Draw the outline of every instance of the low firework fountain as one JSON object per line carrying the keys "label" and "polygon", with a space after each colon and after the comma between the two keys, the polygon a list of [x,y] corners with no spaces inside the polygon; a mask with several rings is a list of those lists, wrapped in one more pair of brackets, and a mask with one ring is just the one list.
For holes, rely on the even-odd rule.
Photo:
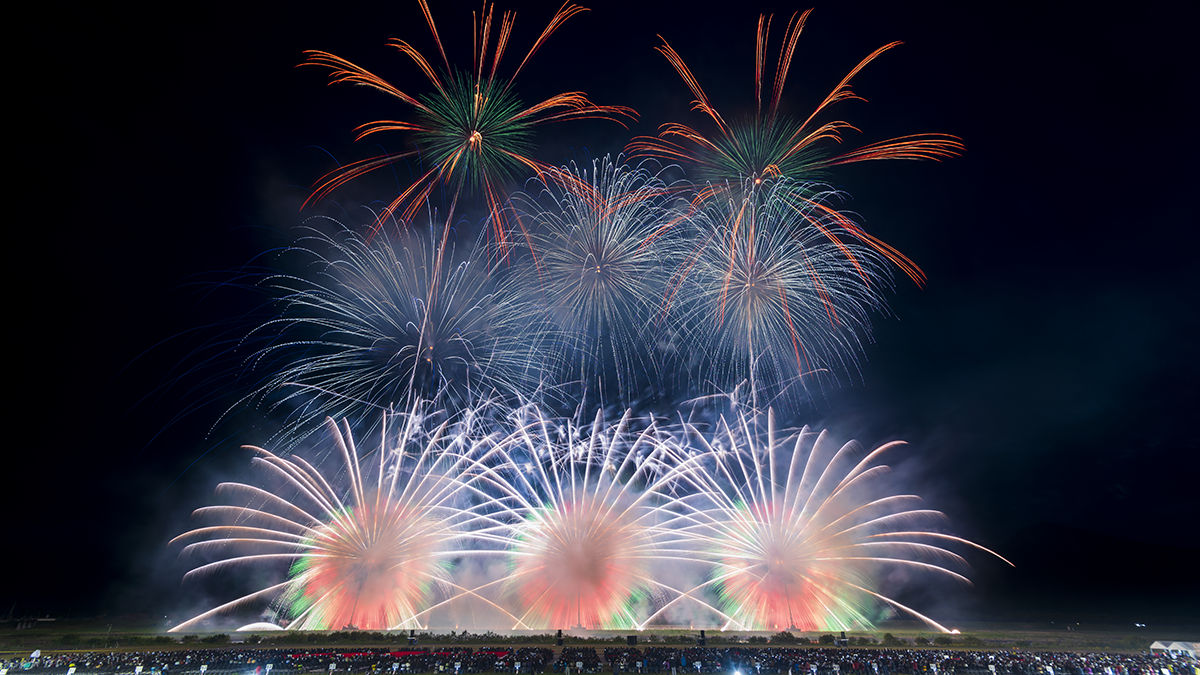
{"label": "low firework fountain", "polygon": [[[599,412],[590,424],[548,418],[529,404],[502,421],[473,412],[470,425],[442,423],[428,431],[414,409],[383,446],[374,485],[365,482],[349,428],[329,427],[346,468],[347,485],[339,491],[308,462],[255,448],[257,460],[299,497],[290,499],[248,484],[226,483],[219,489],[256,505],[203,507],[197,516],[222,519],[225,524],[197,528],[177,538],[189,553],[222,552],[225,557],[197,566],[188,576],[286,560],[291,564],[287,578],[198,615],[175,628],[182,631],[257,602],[271,602],[293,628],[404,628],[428,625],[433,611],[465,602],[485,602],[515,628],[646,628],[681,610],[709,617],[709,626],[744,629],[845,629],[870,627],[878,607],[887,605],[945,632],[943,625],[875,589],[878,572],[892,565],[966,581],[963,558],[947,546],[985,547],[934,529],[942,514],[919,506],[918,496],[890,491],[879,456],[900,443],[889,443],[863,455],[856,444],[832,445],[823,432],[776,433],[773,415],[738,414],[706,433],[693,423],[638,425],[630,413],[608,423]],[[508,560],[505,571],[467,583],[453,563],[479,557]],[[680,583],[679,566],[707,570],[698,584]]]}
{"label": "low firework fountain", "polygon": [[616,424],[607,424],[598,412],[590,426],[548,419],[528,408],[514,429],[497,440],[493,453],[497,462],[487,477],[487,487],[498,491],[507,505],[512,569],[507,586],[524,622],[542,627],[627,628],[639,626],[638,602],[671,590],[652,575],[649,568],[671,533],[659,526],[663,519],[656,486],[675,472],[658,461],[667,435],[651,423],[636,433],[630,430],[631,415],[627,412]]}
{"label": "low firework fountain", "polygon": [[939,631],[949,632],[943,625],[873,588],[881,570],[891,567],[908,568],[969,582],[954,566],[965,567],[966,560],[944,546],[956,543],[999,555],[965,539],[932,529],[945,518],[940,512],[922,507],[918,495],[896,493],[886,479],[890,468],[878,462],[883,454],[904,443],[896,440],[865,453],[857,443],[833,444],[826,433],[804,428],[794,433],[777,433],[773,411],[766,415],[738,414],[731,422],[721,418],[710,436],[687,424],[682,431],[700,451],[679,458],[678,489],[679,531],[692,540],[691,548],[711,561],[710,578],[688,593],[687,597],[708,586],[716,591],[727,620],[722,627],[777,630],[870,629],[880,603],[916,618]]}
{"label": "low firework fountain", "polygon": [[458,476],[471,464],[468,432],[449,433],[445,422],[430,432],[421,429],[422,416],[415,410],[401,417],[404,423],[392,441],[385,423],[374,482],[366,480],[350,430],[328,420],[330,435],[344,463],[347,486],[337,489],[312,464],[297,455],[286,458],[254,446],[255,460],[285,487],[279,494],[245,483],[222,483],[217,489],[241,504],[206,507],[196,510],[196,517],[219,520],[222,524],[196,528],[176,538],[186,553],[216,555],[219,559],[196,566],[185,578],[221,571],[235,572],[247,566],[289,562],[286,579],[218,606],[172,628],[176,631],[194,628],[211,617],[265,600],[272,602],[279,617],[295,629],[375,629],[421,627],[429,610],[474,591],[459,586],[452,578],[450,561],[475,554],[488,554],[489,522],[479,507],[463,507],[463,482]]}

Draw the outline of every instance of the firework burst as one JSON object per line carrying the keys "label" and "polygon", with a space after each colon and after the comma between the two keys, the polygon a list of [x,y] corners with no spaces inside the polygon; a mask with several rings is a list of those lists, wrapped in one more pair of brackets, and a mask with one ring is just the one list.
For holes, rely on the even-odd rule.
{"label": "firework burst", "polygon": [[[333,236],[314,232],[291,251],[309,262],[305,276],[275,275],[264,284],[277,293],[282,315],[258,328],[255,335],[271,335],[271,342],[256,353],[254,366],[271,373],[253,396],[273,400],[272,406],[293,405],[292,417],[299,420],[313,419],[317,412],[344,417],[369,406],[374,416],[379,409],[404,408],[416,399],[435,399],[461,405],[493,395],[512,396],[537,390],[549,359],[541,350],[546,335],[533,302],[517,293],[512,283],[492,274],[496,266],[479,247],[458,255],[452,247],[444,256],[430,234],[409,229],[368,239],[344,227]],[[300,439],[312,426],[296,424],[292,434]]]}
{"label": "firework burst", "polygon": [[562,363],[581,381],[598,391],[600,400],[605,400],[605,378],[615,376],[618,401],[637,389],[637,377],[657,371],[651,355],[653,344],[644,339],[673,267],[677,264],[680,242],[678,236],[656,236],[663,223],[677,217],[673,207],[681,185],[667,182],[660,173],[643,163],[632,167],[621,164],[621,157],[594,161],[590,171],[573,165],[564,169],[574,177],[573,182],[588,185],[588,190],[567,189],[555,181],[536,181],[534,189],[514,196],[513,203],[529,225],[540,264],[526,268],[526,293],[543,300],[554,323],[565,337]]}
{"label": "firework burst", "polygon": [[421,415],[415,409],[403,417],[395,451],[380,448],[375,481],[366,480],[348,424],[341,428],[331,419],[326,422],[344,464],[348,486],[340,490],[309,462],[296,455],[285,457],[251,445],[256,462],[297,497],[291,499],[247,483],[223,483],[217,488],[236,503],[198,509],[194,515],[222,523],[195,528],[172,541],[186,544],[183,553],[217,557],[192,569],[184,578],[251,566],[288,565],[287,578],[200,614],[171,629],[188,630],[211,618],[255,603],[274,602],[280,616],[292,629],[384,629],[420,626],[430,610],[460,597],[475,597],[475,591],[455,585],[450,576],[451,560],[488,551],[474,545],[489,538],[489,521],[475,508],[461,506],[464,484],[458,477],[470,463],[469,433],[446,433],[448,422],[429,432],[423,431]]}
{"label": "firework burst", "polygon": [[[258,462],[296,498],[246,483],[221,484],[231,503],[198,509],[195,515],[220,524],[199,527],[176,538],[187,554],[206,556],[185,578],[217,572],[276,567],[283,579],[197,615],[173,629],[186,630],[257,603],[272,602],[279,621],[294,629],[364,628],[375,629],[428,626],[435,610],[452,611],[462,603],[483,603],[518,630],[557,627],[643,629],[685,608],[737,629],[845,629],[869,627],[884,604],[944,630],[937,622],[885,594],[876,577],[893,566],[967,580],[956,568],[966,562],[947,545],[981,546],[932,528],[942,514],[921,507],[918,496],[888,491],[879,457],[898,442],[864,454],[855,443],[834,447],[822,432],[776,433],[773,416],[737,415],[731,425],[721,418],[710,436],[689,421],[663,427],[651,420],[637,430],[630,412],[610,423],[598,412],[590,424],[545,417],[531,404],[515,409],[507,419],[477,407],[456,418],[415,407],[402,416],[394,441],[384,423],[384,443],[374,481],[366,480],[350,431],[328,421],[350,485],[340,491],[306,460],[253,448]],[[508,567],[465,568],[472,558],[508,562]]]}
{"label": "firework burst", "polygon": [[570,180],[553,167],[529,158],[534,127],[550,122],[595,118],[619,121],[637,116],[632,109],[619,106],[602,106],[592,103],[582,91],[562,92],[532,105],[522,103],[513,90],[513,81],[540,47],[564,22],[587,9],[567,2],[561,7],[507,79],[497,77],[515,22],[515,11],[505,11],[494,24],[494,6],[486,2],[473,17],[474,62],[466,69],[452,67],[426,0],[418,0],[444,68],[438,69],[410,43],[395,38],[388,43],[413,61],[432,87],[432,94],[412,96],[369,71],[329,52],[309,50],[304,64],[328,68],[331,84],[346,83],[365,86],[392,96],[415,112],[415,120],[379,120],[359,126],[357,140],[385,132],[409,133],[416,149],[364,159],[337,169],[320,179],[306,204],[321,199],[343,185],[373,171],[419,153],[428,169],[388,204],[377,222],[378,228],[393,214],[408,222],[437,185],[448,185],[453,195],[452,205],[465,188],[482,194],[490,210],[497,242],[506,241],[508,229],[499,183],[526,169],[540,175]]}
{"label": "firework burst", "polygon": [[663,319],[686,330],[695,349],[697,375],[724,392],[746,383],[756,399],[760,393],[796,395],[803,390],[804,377],[854,372],[863,340],[869,336],[871,312],[885,307],[882,291],[890,288],[891,280],[881,256],[865,245],[838,240],[831,232],[845,216],[828,217],[836,193],[807,186],[813,207],[803,212],[787,199],[795,190],[790,180],[782,179],[767,185],[750,185],[706,201],[701,210],[689,219],[695,242],[668,289]]}
{"label": "firework burst", "polygon": [[[656,49],[666,57],[695,98],[691,105],[715,124],[715,133],[708,135],[683,123],[662,124],[658,137],[638,137],[626,149],[635,156],[659,157],[668,161],[682,161],[697,168],[699,178],[712,182],[709,188],[701,193],[699,199],[720,194],[748,179],[754,185],[780,177],[792,178],[794,194],[788,197],[802,210],[823,209],[819,199],[809,203],[812,195],[803,189],[827,181],[826,171],[840,165],[875,160],[938,160],[958,156],[965,148],[959,137],[936,133],[907,135],[870,144],[845,152],[832,152],[829,147],[843,144],[845,131],[858,131],[851,123],[841,120],[819,121],[834,105],[847,100],[865,100],[849,87],[854,77],[877,57],[903,43],[894,41],[879,48],[858,63],[808,115],[797,118],[780,112],[783,92],[796,46],[811,10],[791,15],[787,25],[773,75],[768,70],[768,44],[772,15],[761,15],[758,22],[755,55],[755,114],[746,121],[726,122],[679,54],[665,41]],[[916,284],[925,281],[921,269],[897,250],[851,225],[844,230],[897,264]]]}
{"label": "firework burst", "polygon": [[[293,450],[325,419],[339,472],[327,475],[303,457],[250,447],[271,484],[222,483],[223,503],[194,512],[206,523],[172,540],[199,561],[184,579],[231,573],[272,580],[174,627],[186,631],[228,614],[266,604],[277,622],[294,629],[389,629],[427,627],[449,613],[476,621],[480,605],[516,630],[559,627],[641,629],[686,610],[738,629],[866,629],[886,611],[899,611],[943,631],[941,624],[899,601],[882,576],[900,570],[967,581],[961,547],[992,551],[938,529],[943,515],[890,488],[881,459],[898,441],[867,451],[808,430],[777,432],[773,410],[760,415],[759,401],[795,401],[815,382],[855,375],[874,311],[883,311],[895,267],[920,285],[924,274],[909,258],[859,227],[824,177],[837,165],[884,159],[943,160],[964,151],[960,138],[920,133],[835,152],[853,125],[827,117],[841,101],[862,100],[849,86],[860,70],[900,43],[888,43],[859,62],[809,114],[789,115],[781,101],[807,11],[791,15],[772,75],[768,63],[771,16],[758,19],[754,116],[727,123],[678,53],[665,40],[658,49],[683,79],[714,133],[672,122],[626,146],[640,164],[605,158],[586,167],[549,165],[533,159],[535,130],[544,123],[593,118],[622,123],[637,116],[631,108],[595,105],[583,92],[567,91],[529,105],[513,83],[548,38],[584,8],[565,1],[521,59],[503,67],[516,16],[485,1],[472,18],[472,61],[452,66],[427,0],[417,0],[438,53],[431,60],[403,39],[388,43],[416,65],[429,91],[413,94],[330,52],[308,51],[303,65],[327,69],[331,84],[362,85],[398,100],[404,117],[361,124],[356,140],[397,132],[409,143],[403,150],[343,165],[317,180],[305,206],[381,168],[414,158],[423,172],[374,216],[370,234],[314,229],[283,255],[302,259],[304,270],[265,278],[277,313],[245,338],[255,390],[247,397],[285,418],[276,440]],[[713,424],[606,418],[603,406],[655,400],[676,376],[730,398],[733,411]],[[455,211],[470,195],[486,205],[488,216],[474,246],[455,243]],[[360,457],[350,431],[354,423],[382,434],[377,455]],[[663,160],[696,167],[700,185],[669,179]],[[538,405],[563,403],[573,393],[574,418],[549,417]],[[437,189],[449,204],[435,225],[430,203]],[[503,184],[530,175],[526,191],[509,198]],[[411,227],[423,205],[430,212],[428,228]]]}
{"label": "firework burst", "polygon": [[678,593],[678,589],[650,569],[654,561],[675,560],[698,561],[689,551],[678,547],[679,536],[661,527],[666,511],[657,489],[675,470],[658,459],[671,437],[651,423],[636,433],[630,429],[632,418],[628,411],[616,424],[606,423],[600,411],[589,425],[547,418],[530,406],[515,413],[516,429],[498,437],[476,482],[481,489],[497,495],[496,503],[505,505],[495,516],[513,524],[506,533],[512,565],[506,586],[522,622],[536,627],[575,626],[589,628],[643,628],[645,604]]}
{"label": "firework burst", "polygon": [[725,626],[759,629],[842,630],[871,628],[881,603],[914,617],[939,630],[949,631],[936,621],[876,590],[877,571],[898,567],[968,581],[954,566],[963,567],[966,561],[946,545],[964,545],[999,555],[968,540],[932,529],[945,517],[939,512],[921,507],[919,496],[893,493],[884,481],[889,469],[878,461],[883,454],[903,443],[892,442],[865,453],[854,441],[837,447],[824,432],[777,433],[773,411],[763,416],[740,413],[731,425],[722,417],[711,436],[685,424],[690,447],[699,447],[700,452],[678,458],[683,469],[675,473],[683,495],[676,501],[681,531],[693,538],[693,547],[710,555],[714,572],[701,586],[714,588],[729,619]]}

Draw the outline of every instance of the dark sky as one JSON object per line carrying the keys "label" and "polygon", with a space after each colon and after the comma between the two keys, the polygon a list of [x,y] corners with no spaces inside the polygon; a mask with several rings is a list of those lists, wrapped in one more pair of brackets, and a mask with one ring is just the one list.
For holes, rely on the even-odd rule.
{"label": "dark sky", "polygon": [[[1173,3],[1137,2],[1113,12],[1091,3],[1057,5],[838,3],[817,7],[800,42],[785,98],[802,108],[829,89],[857,60],[888,40],[905,40],[856,79],[856,90],[871,100],[841,110],[871,141],[919,130],[962,135],[969,152],[947,163],[878,163],[845,169],[835,177],[871,230],[921,263],[930,280],[925,290],[902,282],[863,362],[863,381],[830,393],[809,412],[813,420],[870,443],[906,437],[924,493],[952,515],[957,531],[1004,552],[1019,565],[1014,571],[976,557],[976,583],[950,611],[976,620],[1196,621],[1200,455],[1197,440],[1196,172],[1194,17]],[[338,159],[351,162],[373,151],[351,143],[353,125],[400,112],[382,94],[325,86],[323,72],[295,68],[305,48],[332,50],[402,83],[418,85],[415,69],[383,42],[394,35],[431,47],[415,1],[386,7],[348,3],[246,3],[149,14],[99,5],[47,13],[20,29],[28,47],[9,57],[9,73],[27,94],[9,94],[22,121],[10,124],[13,210],[9,300],[11,420],[4,493],[10,521],[0,612],[80,614],[174,611],[180,606],[179,565],[164,545],[220,479],[246,465],[237,444],[261,440],[251,414],[206,435],[221,408],[242,386],[196,356],[255,308],[257,295],[213,285],[258,254],[293,238],[306,185]],[[690,116],[684,86],[653,48],[660,33],[682,54],[722,109],[741,110],[752,102],[753,27],[759,10],[789,13],[808,4],[596,2],[548,41],[518,85],[526,97],[583,88],[598,102],[632,105],[643,117],[630,131],[596,122],[553,128],[539,136],[539,158],[554,162],[617,151],[629,137]],[[434,8],[449,51],[469,59],[467,16],[474,2]],[[526,46],[554,10],[548,3],[522,3],[514,46]],[[211,397],[219,404],[176,419],[198,399]]]}

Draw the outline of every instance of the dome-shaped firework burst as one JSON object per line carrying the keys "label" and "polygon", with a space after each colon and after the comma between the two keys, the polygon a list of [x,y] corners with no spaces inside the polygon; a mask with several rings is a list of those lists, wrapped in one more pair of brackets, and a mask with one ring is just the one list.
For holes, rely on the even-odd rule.
{"label": "dome-shaped firework burst", "polygon": [[534,262],[524,273],[528,295],[543,299],[554,323],[564,335],[564,367],[590,390],[597,391],[599,400],[625,401],[657,371],[653,357],[654,341],[646,339],[647,327],[654,316],[679,252],[677,231],[658,237],[668,224],[679,217],[672,207],[680,198],[681,184],[667,182],[660,173],[644,163],[632,167],[621,164],[621,157],[594,161],[590,171],[574,166],[563,169],[588,189],[564,188],[558,181],[536,181],[532,190],[512,197],[518,211],[530,225]]}
{"label": "dome-shaped firework burst", "polygon": [[869,336],[871,312],[885,306],[883,294],[892,284],[884,262],[874,249],[832,235],[845,216],[824,205],[837,197],[827,189],[802,202],[793,201],[794,185],[785,178],[759,186],[746,182],[741,189],[706,201],[690,219],[694,244],[667,292],[664,319],[688,332],[695,357],[692,365],[698,380],[725,392],[747,384],[755,399],[761,394],[794,397],[804,391],[807,377],[828,379],[855,370],[863,339]]}
{"label": "dome-shaped firework burst", "polygon": [[765,417],[740,413],[730,425],[723,417],[709,436],[688,424],[685,432],[702,451],[679,459],[677,511],[695,550],[709,556],[713,566],[710,578],[697,588],[712,587],[718,592],[729,627],[772,630],[815,630],[871,628],[882,604],[917,618],[936,629],[947,631],[941,624],[879,591],[877,573],[892,566],[968,581],[954,566],[965,566],[964,558],[944,546],[956,543],[999,555],[968,540],[932,529],[944,518],[940,512],[923,508],[917,495],[896,493],[886,481],[888,466],[878,463],[881,455],[903,442],[892,442],[865,453],[854,441],[838,447],[824,432],[777,433],[772,412]]}
{"label": "dome-shaped firework burst", "polygon": [[[224,571],[277,570],[280,580],[200,614],[173,629],[186,630],[258,603],[274,603],[277,621],[293,629],[382,628],[429,626],[435,612],[476,615],[481,605],[511,628],[642,628],[681,616],[743,629],[845,629],[870,626],[885,604],[943,630],[940,624],[886,594],[878,574],[893,566],[966,580],[955,568],[966,563],[946,545],[980,546],[933,528],[942,514],[921,507],[917,496],[890,491],[879,457],[897,442],[863,454],[855,443],[832,447],[823,433],[776,434],[773,421],[742,414],[708,435],[689,422],[663,427],[653,421],[637,423],[629,412],[613,423],[598,413],[590,424],[545,417],[534,405],[522,406],[507,419],[475,408],[451,424],[443,413],[402,415],[396,438],[383,435],[392,450],[379,453],[376,479],[365,480],[350,432],[329,422],[349,486],[339,490],[309,462],[255,448],[258,462],[283,485],[274,491],[245,483],[221,484],[233,503],[199,509],[196,515],[221,524],[199,527],[176,538],[188,554],[206,556],[186,577]],[[506,566],[464,564],[475,559],[508,562]]]}
{"label": "dome-shaped firework burst", "polygon": [[376,416],[380,409],[405,408],[417,399],[444,401],[459,404],[493,395],[506,396],[528,395],[542,384],[543,370],[552,360],[542,351],[546,334],[532,299],[523,299],[512,283],[504,281],[481,249],[440,251],[429,234],[411,230],[397,233],[385,231],[369,239],[344,228],[332,236],[315,232],[290,251],[308,260],[302,275],[273,275],[264,284],[277,293],[281,316],[255,330],[255,337],[270,336],[270,343],[255,354],[255,368],[270,373],[254,395],[276,406],[288,406],[296,424],[289,433],[295,441],[316,428],[310,422],[330,413],[342,418],[356,412]]}
{"label": "dome-shaped firework burst", "polygon": [[[348,426],[341,428],[329,419],[330,434],[344,463],[348,485],[340,490],[309,462],[298,456],[283,457],[254,446],[255,458],[285,488],[274,492],[247,483],[223,483],[217,488],[238,503],[200,508],[194,515],[224,523],[193,529],[172,541],[186,544],[183,553],[217,557],[192,569],[184,578],[227,570],[288,564],[287,578],[202,613],[171,629],[175,631],[192,629],[209,619],[260,602],[273,602],[282,621],[294,629],[384,629],[422,626],[437,596],[447,596],[440,604],[474,592],[454,585],[449,573],[449,560],[487,551],[473,545],[487,536],[478,510],[463,504],[461,473],[470,465],[469,433],[446,434],[446,424],[423,432],[419,413],[404,415],[395,451],[380,448],[375,480],[364,480],[360,459]],[[293,500],[279,495],[295,493]]]}
{"label": "dome-shaped firework burst", "polygon": [[665,437],[653,423],[634,433],[629,428],[632,416],[628,412],[615,424],[605,422],[600,412],[590,425],[547,419],[530,406],[516,413],[517,428],[497,438],[488,461],[492,467],[481,476],[479,488],[496,493],[511,526],[507,535],[512,567],[506,584],[522,622],[532,627],[640,628],[641,601],[675,591],[651,572],[651,563],[669,554],[673,534],[659,527],[662,511],[655,486],[669,476],[672,469],[658,461]]}

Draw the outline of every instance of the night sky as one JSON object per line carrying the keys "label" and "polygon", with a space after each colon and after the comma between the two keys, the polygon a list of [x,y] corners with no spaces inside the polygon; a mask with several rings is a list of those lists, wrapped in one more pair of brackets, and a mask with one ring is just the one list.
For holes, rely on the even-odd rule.
{"label": "night sky", "polygon": [[[867,142],[923,130],[963,136],[968,153],[945,163],[877,162],[846,168],[834,176],[869,229],[919,262],[930,279],[924,290],[902,280],[862,362],[862,380],[830,391],[796,416],[871,444],[901,437],[913,443],[902,466],[934,506],[949,512],[955,531],[1006,554],[1016,570],[973,555],[975,585],[931,604],[962,620],[1200,623],[1197,403],[1197,250],[1194,17],[1172,3],[1138,2],[1112,12],[1098,5],[818,4],[800,41],[784,100],[810,107],[871,49],[897,38],[907,43],[874,62],[854,83],[869,101],[840,108]],[[172,614],[182,607],[181,564],[165,544],[210,497],[215,482],[243,472],[248,458],[238,445],[262,441],[269,423],[249,410],[208,433],[219,412],[246,391],[213,345],[247,326],[262,296],[224,284],[260,254],[294,239],[308,184],[334,165],[372,155],[377,148],[351,142],[356,124],[403,114],[399,105],[374,91],[326,86],[323,71],[295,68],[304,49],[327,49],[419,91],[419,73],[384,41],[393,35],[433,49],[415,1],[376,6],[348,3],[203,6],[148,14],[98,5],[46,14],[20,29],[29,46],[7,60],[22,94],[8,164],[22,177],[7,192],[12,211],[8,303],[10,420],[3,495],[9,520],[0,613],[77,615]],[[722,110],[746,110],[753,100],[753,36],[758,10],[786,15],[809,4],[595,2],[547,42],[517,84],[523,98],[582,88],[598,103],[630,105],[642,115],[629,131],[598,121],[541,128],[536,157],[552,163],[616,153],[628,139],[676,119],[701,125],[682,83],[654,48],[660,33],[680,52]],[[452,60],[470,60],[468,2],[433,8]],[[512,54],[531,42],[557,5],[522,2]],[[386,177],[338,195],[339,204],[386,197],[399,183]],[[183,415],[201,398],[214,403]]]}

